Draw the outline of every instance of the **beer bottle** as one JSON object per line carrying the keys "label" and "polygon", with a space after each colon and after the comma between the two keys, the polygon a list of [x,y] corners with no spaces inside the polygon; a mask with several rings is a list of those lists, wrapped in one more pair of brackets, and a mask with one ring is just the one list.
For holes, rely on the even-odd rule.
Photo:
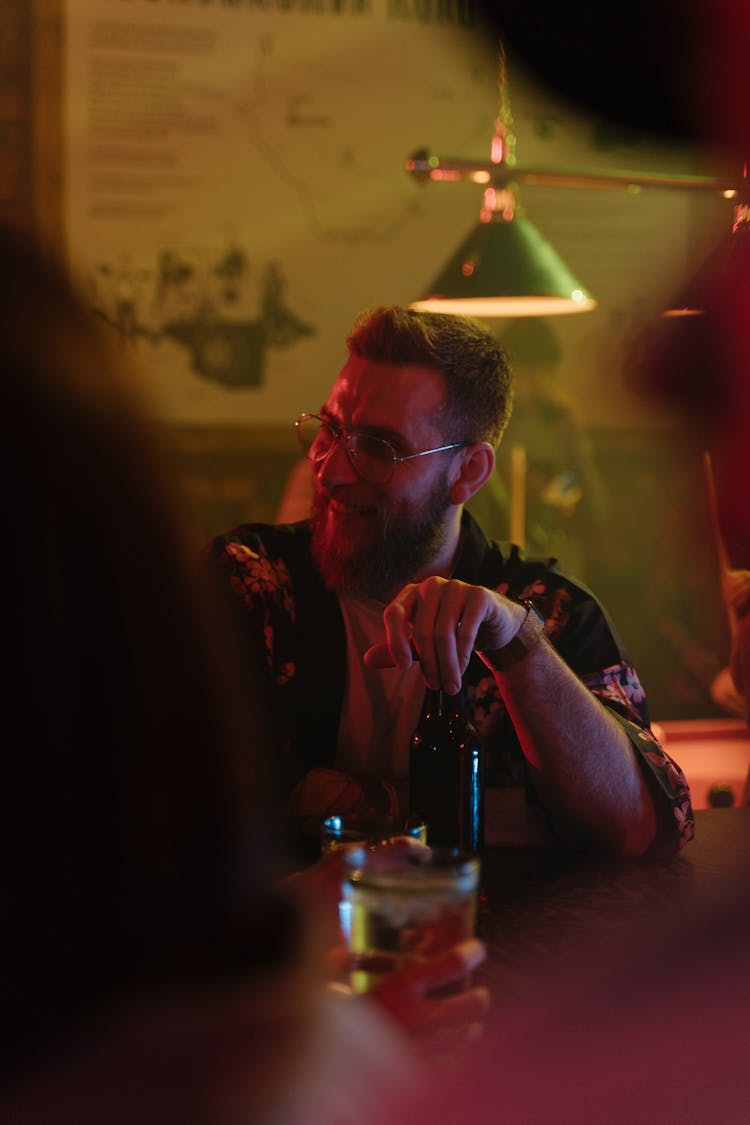
{"label": "beer bottle", "polygon": [[465,714],[465,693],[463,687],[456,696],[449,696],[441,690],[427,690],[421,718],[411,737],[409,761],[409,810],[426,821],[428,843],[456,847],[471,852],[478,852],[483,846],[484,813],[483,804],[483,753],[478,733]]}

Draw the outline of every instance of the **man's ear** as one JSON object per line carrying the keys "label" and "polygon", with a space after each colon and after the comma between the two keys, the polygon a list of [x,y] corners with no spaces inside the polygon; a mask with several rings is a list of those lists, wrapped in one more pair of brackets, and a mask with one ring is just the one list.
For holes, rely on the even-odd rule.
{"label": "man's ear", "polygon": [[457,471],[449,492],[451,504],[457,505],[464,504],[478,491],[491,475],[495,466],[495,452],[492,446],[486,442],[479,442],[468,446],[461,450],[457,459]]}

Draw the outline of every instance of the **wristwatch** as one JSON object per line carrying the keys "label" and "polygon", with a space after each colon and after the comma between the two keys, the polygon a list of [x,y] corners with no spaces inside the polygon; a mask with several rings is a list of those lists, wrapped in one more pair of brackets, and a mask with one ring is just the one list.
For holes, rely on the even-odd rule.
{"label": "wristwatch", "polygon": [[518,631],[507,644],[496,649],[478,651],[478,655],[490,669],[504,671],[523,659],[539,642],[544,637],[545,620],[538,612],[531,601],[525,600],[521,603],[526,609],[526,614]]}

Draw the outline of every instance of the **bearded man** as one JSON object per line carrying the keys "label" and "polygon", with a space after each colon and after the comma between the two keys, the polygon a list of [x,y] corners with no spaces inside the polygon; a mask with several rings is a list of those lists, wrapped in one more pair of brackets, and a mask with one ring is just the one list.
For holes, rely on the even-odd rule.
{"label": "bearded man", "polygon": [[422,710],[425,686],[455,694],[464,686],[468,710],[483,740],[486,764],[486,838],[489,843],[550,842],[603,848],[619,856],[638,856],[657,846],[677,847],[693,836],[693,817],[687,780],[650,731],[645,691],[611,623],[591,591],[566,576],[552,559],[526,559],[517,546],[488,541],[464,507],[494,471],[495,452],[510,415],[513,388],[507,358],[489,331],[469,318],[385,306],[359,317],[347,339],[348,357],[319,413],[300,414],[295,427],[313,471],[311,519],[285,525],[247,524],[209,543],[206,558],[225,584],[245,638],[263,651],[278,738],[278,773],[288,813],[307,817],[354,810],[405,811],[407,797],[409,739]]}

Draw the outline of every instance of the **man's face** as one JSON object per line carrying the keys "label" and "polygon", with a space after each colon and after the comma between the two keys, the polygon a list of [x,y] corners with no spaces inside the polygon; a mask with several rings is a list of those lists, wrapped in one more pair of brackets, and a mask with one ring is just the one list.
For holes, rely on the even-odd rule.
{"label": "man's face", "polygon": [[[321,463],[313,464],[313,555],[329,588],[385,598],[409,581],[437,555],[444,540],[449,500],[450,451],[399,463],[387,484],[374,484],[360,478],[349,463],[342,439]],[[334,384],[320,415],[347,432],[357,430],[388,440],[399,456],[439,446],[449,441],[436,423],[436,412],[444,400],[445,386],[442,374],[429,368],[376,363],[354,356],[347,361]]]}

